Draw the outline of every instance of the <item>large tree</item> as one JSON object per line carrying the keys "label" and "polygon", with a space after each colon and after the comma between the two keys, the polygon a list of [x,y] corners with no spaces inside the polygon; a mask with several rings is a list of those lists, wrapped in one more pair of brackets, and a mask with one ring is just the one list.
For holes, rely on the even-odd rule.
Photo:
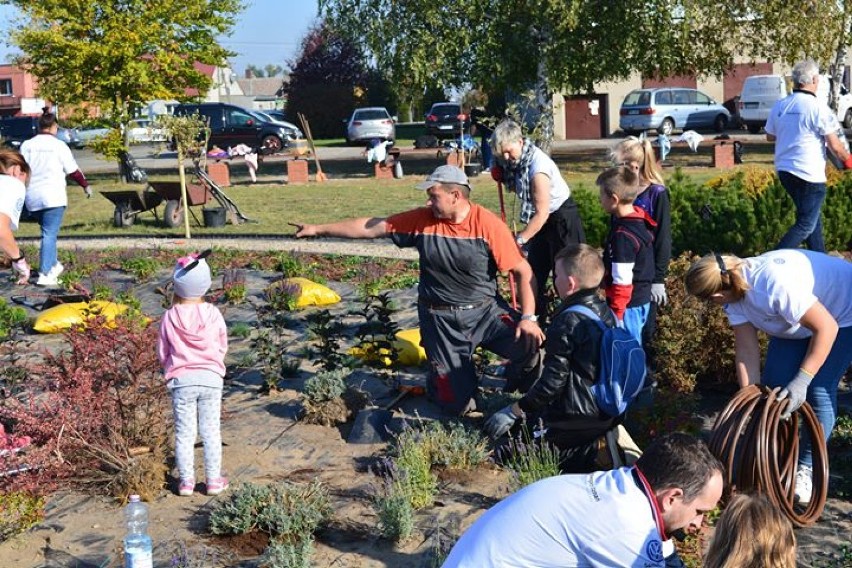
{"label": "large tree", "polygon": [[343,121],[351,115],[353,108],[372,103],[386,107],[386,101],[375,101],[373,97],[380,94],[384,88],[381,79],[369,67],[362,49],[350,39],[328,28],[323,22],[310,29],[303,40],[301,51],[295,60],[290,63],[289,81],[287,85],[287,112],[292,121],[296,122],[298,113],[304,114],[309,120],[312,134],[318,137],[340,137],[344,130]]}
{"label": "large tree", "polygon": [[9,40],[23,52],[16,62],[38,78],[40,96],[61,104],[99,106],[113,127],[122,128],[132,116],[133,107],[155,99],[187,99],[186,88],[206,92],[210,87],[212,79],[194,68],[195,63],[223,65],[230,53],[216,42],[218,35],[228,33],[241,6],[239,0],[4,0],[18,8],[23,16],[14,26]]}
{"label": "large tree", "polygon": [[826,8],[824,2],[799,3],[780,0],[651,0],[647,1],[577,0],[427,0],[404,2],[397,0],[320,0],[320,10],[331,26],[362,44],[405,96],[415,96],[433,79],[455,87],[474,85],[488,90],[533,91],[533,108],[542,118],[537,136],[546,146],[553,136],[552,95],[591,92],[597,82],[626,79],[635,73],[648,77],[689,74],[720,75],[732,65],[737,54],[770,56],[814,53],[815,46],[823,46],[827,36],[836,37],[840,27],[833,18],[842,3]]}

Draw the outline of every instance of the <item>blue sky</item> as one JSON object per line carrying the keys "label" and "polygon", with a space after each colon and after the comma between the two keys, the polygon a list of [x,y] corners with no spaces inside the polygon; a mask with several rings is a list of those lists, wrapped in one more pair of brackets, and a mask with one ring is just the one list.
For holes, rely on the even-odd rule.
{"label": "blue sky", "polygon": [[[269,63],[286,67],[286,63],[296,55],[302,40],[309,27],[316,21],[317,7],[317,0],[246,0],[243,12],[239,15],[230,37],[224,37],[220,40],[223,46],[239,54],[230,60],[235,71],[242,76],[246,66],[252,64],[262,68]],[[17,10],[9,6],[0,6],[0,21],[7,24],[0,26],[0,62],[7,62],[14,49],[4,43],[9,21],[17,15]]]}

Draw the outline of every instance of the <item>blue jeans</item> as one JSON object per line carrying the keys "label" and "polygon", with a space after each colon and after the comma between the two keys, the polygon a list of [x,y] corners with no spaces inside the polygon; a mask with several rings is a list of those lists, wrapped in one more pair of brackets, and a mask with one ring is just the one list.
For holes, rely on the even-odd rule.
{"label": "blue jeans", "polygon": [[[812,407],[823,428],[827,442],[833,428],[837,412],[837,394],[839,382],[852,362],[852,326],[840,329],[826,361],[815,376],[807,392],[807,401]],[[763,374],[762,383],[770,387],[786,386],[797,373],[809,345],[810,338],[800,339],[785,339],[770,337]],[[799,462],[804,465],[812,466],[812,452],[810,436],[805,436],[800,447]]]}
{"label": "blue jeans", "polygon": [[66,207],[61,207],[49,208],[31,212],[39,224],[41,229],[41,237],[39,267],[39,272],[46,275],[53,267],[57,262],[57,239]]}
{"label": "blue jeans", "polygon": [[643,343],[642,332],[649,315],[650,309],[650,303],[632,307],[628,307],[625,311],[623,318],[623,327],[641,344]]}
{"label": "blue jeans", "polygon": [[821,216],[821,208],[826,196],[826,184],[808,182],[788,172],[779,171],[778,175],[782,185],[790,196],[794,204],[796,211],[795,223],[782,238],[776,248],[780,249],[789,248],[797,248],[804,241],[810,250],[821,252],[825,252],[825,244],[823,236]]}

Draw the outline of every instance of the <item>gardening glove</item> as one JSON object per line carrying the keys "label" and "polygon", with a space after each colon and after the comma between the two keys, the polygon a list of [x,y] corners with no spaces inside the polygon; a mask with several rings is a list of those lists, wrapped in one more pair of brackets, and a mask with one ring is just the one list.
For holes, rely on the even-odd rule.
{"label": "gardening glove", "polygon": [[17,282],[18,285],[27,284],[29,281],[31,270],[25,258],[21,258],[21,259],[12,263],[13,270],[19,275]]}
{"label": "gardening glove", "polygon": [[494,440],[498,439],[509,431],[515,423],[519,417],[513,413],[512,406],[514,405],[510,405],[493,414],[485,423],[484,428],[487,434]]}
{"label": "gardening glove", "polygon": [[784,414],[781,415],[781,419],[786,420],[790,418],[795,411],[799,409],[806,399],[807,391],[810,384],[814,376],[800,368],[797,374],[777,396],[777,400],[780,401],[789,398],[789,403]]}
{"label": "gardening glove", "polygon": [[667,303],[667,295],[666,291],[665,284],[661,283],[652,283],[651,290],[651,295],[652,301],[656,303],[659,306],[665,306]]}
{"label": "gardening glove", "polygon": [[496,165],[491,167],[490,171],[492,179],[496,182],[501,183],[504,181],[503,168]]}
{"label": "gardening glove", "polygon": [[90,186],[86,185],[83,189],[85,193],[87,199],[91,198],[93,193],[93,192]]}

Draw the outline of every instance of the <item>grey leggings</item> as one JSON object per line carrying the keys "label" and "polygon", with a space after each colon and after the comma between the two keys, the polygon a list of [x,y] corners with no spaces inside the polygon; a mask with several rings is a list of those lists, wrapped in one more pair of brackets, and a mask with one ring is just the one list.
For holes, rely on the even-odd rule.
{"label": "grey leggings", "polygon": [[175,454],[176,466],[181,480],[194,479],[194,447],[197,433],[199,433],[203,443],[206,481],[221,477],[222,447],[220,429],[220,419],[222,388],[201,386],[184,386],[172,389],[172,394],[175,425]]}

